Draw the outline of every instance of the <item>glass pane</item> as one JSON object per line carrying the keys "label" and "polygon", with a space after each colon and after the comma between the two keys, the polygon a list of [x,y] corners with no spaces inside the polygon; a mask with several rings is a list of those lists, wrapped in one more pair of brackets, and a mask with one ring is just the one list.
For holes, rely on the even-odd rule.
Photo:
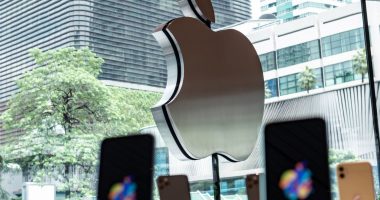
{"label": "glass pane", "polygon": [[[152,34],[157,27],[183,15],[177,2],[172,0],[148,1],[123,0],[53,1],[46,0],[34,1],[2,0],[0,4],[0,153],[5,162],[0,162],[0,198],[24,199],[23,189],[34,184],[55,187],[55,199],[96,199],[97,173],[100,143],[104,138],[122,136],[135,132],[154,135],[156,139],[154,176],[184,174],[189,177],[192,199],[213,199],[211,158],[183,161],[174,156],[157,128],[150,109],[160,100],[167,83],[168,75],[167,61],[161,48]],[[335,169],[338,163],[349,161],[368,161],[372,165],[377,193],[379,189],[372,112],[370,100],[364,41],[364,35],[359,1],[343,0],[319,1],[273,0],[212,0],[216,16],[216,23],[211,25],[212,30],[220,33],[226,29],[238,30],[247,37],[258,52],[265,82],[265,106],[260,139],[255,146],[250,157],[245,161],[234,164],[220,157],[221,191],[224,199],[238,200],[246,199],[245,178],[247,174],[264,173],[263,131],[266,124],[272,122],[319,116],[326,121],[330,152],[332,195],[334,200],[339,199]],[[376,95],[380,92],[378,82],[380,75],[379,42],[380,26],[378,14],[380,1],[368,1],[368,15],[370,23],[374,72]],[[158,191],[154,187],[154,200],[158,200]],[[226,58],[230,49],[226,48]],[[217,77],[209,77],[213,82]],[[231,75],[234,69],[231,65]]]}

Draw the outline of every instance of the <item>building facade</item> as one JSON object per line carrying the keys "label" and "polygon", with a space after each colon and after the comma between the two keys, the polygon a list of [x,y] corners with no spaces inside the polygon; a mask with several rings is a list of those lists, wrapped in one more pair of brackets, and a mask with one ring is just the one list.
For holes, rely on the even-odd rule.
{"label": "building facade", "polygon": [[[253,44],[260,57],[265,81],[271,94],[266,98],[263,119],[263,127],[270,122],[300,119],[314,117],[322,117],[326,122],[329,148],[346,152],[352,152],[358,159],[371,162],[372,166],[377,169],[376,154],[371,111],[369,88],[367,79],[362,82],[361,75],[355,73],[353,66],[353,57],[359,50],[364,48],[364,38],[360,4],[352,4],[331,11],[282,24],[274,23],[270,26],[259,27],[256,21],[247,21],[246,25],[251,28],[251,33],[240,23],[236,29],[244,32]],[[262,128],[255,148],[250,156],[245,162],[231,163],[222,159],[220,165],[220,174],[225,186],[222,190],[223,195],[240,195],[244,187],[240,184],[246,174],[262,173],[264,168],[263,133]],[[211,158],[194,161],[180,161],[171,154],[169,148],[169,174],[186,174],[189,178],[193,191],[200,190],[206,195],[212,192],[212,188],[207,188],[211,184],[212,177]],[[380,12],[380,2],[368,2],[368,10],[371,39],[372,58],[375,69],[376,93],[380,93]],[[314,71],[317,81],[313,88],[308,92],[298,86],[299,73],[303,71],[307,65]],[[159,138],[159,131],[152,126],[148,132],[153,132]],[[377,171],[373,170],[376,178]],[[379,97],[376,104],[380,104]],[[379,185],[375,179],[377,187]]]}
{"label": "building facade", "polygon": [[282,19],[285,22],[290,21],[301,18],[320,13],[329,9],[331,9],[351,3],[352,0],[260,0],[260,6],[261,14],[271,14],[275,15],[278,19]]}
{"label": "building facade", "polygon": [[[132,84],[127,86],[132,87],[140,85],[165,88],[166,80],[166,64],[160,48],[151,34],[157,26],[181,15],[177,2],[172,0],[149,1],[117,0],[65,0],[21,1],[7,0],[0,3],[0,83],[0,99],[8,98],[17,89],[14,82],[24,71],[33,68],[33,63],[28,54],[28,50],[35,47],[45,50],[68,46],[73,46],[77,47],[88,46],[106,61],[102,69],[102,73],[99,78],[103,80]],[[249,0],[212,0],[216,12],[217,22],[213,28],[218,28],[249,19],[251,15],[251,5]]]}
{"label": "building facade", "polygon": [[[151,33],[157,26],[181,15],[180,10],[175,0],[163,0],[155,1],[143,0],[139,1],[129,0],[51,0],[31,1],[23,0],[19,1],[13,0],[5,0],[0,2],[0,113],[6,109],[6,101],[18,90],[15,82],[24,72],[33,68],[34,64],[27,51],[32,48],[38,48],[45,50],[71,46],[78,47],[88,46],[99,56],[105,59],[99,78],[107,84],[130,88],[157,91],[161,91],[166,84],[166,62],[161,49]],[[251,18],[251,7],[250,0],[212,0],[216,12],[217,22],[213,28],[218,28]],[[4,135],[0,132],[0,142]]]}
{"label": "building facade", "polygon": [[[364,40],[363,26],[360,3],[355,3],[344,7],[337,8],[331,11],[256,31],[251,32],[248,36],[257,50],[261,61],[267,88],[271,91],[266,103],[275,105],[282,101],[302,101],[297,99],[302,99],[306,96],[315,94],[317,96],[325,95],[328,100],[327,93],[336,93],[325,106],[316,106],[316,115],[320,114],[330,120],[330,147],[336,149],[345,149],[353,152],[361,159],[371,159],[375,165],[374,145],[368,145],[374,141],[370,121],[360,121],[360,119],[370,119],[369,114],[363,105],[367,103],[365,98],[369,98],[366,81],[362,82],[362,75],[355,72],[353,59],[358,52],[365,47]],[[371,41],[372,57],[375,68],[375,80],[379,80],[380,76],[379,48],[380,44],[380,14],[375,10],[380,9],[380,2],[368,2]],[[309,92],[299,86],[300,73],[304,71],[306,66],[312,69],[316,78],[316,83]],[[364,134],[359,141],[368,142],[365,149],[355,138]],[[322,98],[319,102],[325,102]],[[354,109],[355,113],[349,110]],[[351,124],[347,122],[353,120]],[[347,107],[340,106],[345,104]],[[332,111],[336,110],[335,115]]]}

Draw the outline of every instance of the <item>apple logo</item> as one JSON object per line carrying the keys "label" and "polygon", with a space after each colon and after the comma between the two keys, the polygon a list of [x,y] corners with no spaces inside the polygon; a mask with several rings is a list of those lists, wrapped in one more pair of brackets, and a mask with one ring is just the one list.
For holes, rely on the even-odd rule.
{"label": "apple logo", "polygon": [[109,193],[108,198],[110,200],[137,200],[136,195],[137,184],[133,182],[133,181],[131,176],[126,176],[123,181],[123,183],[117,183],[112,186]]}
{"label": "apple logo", "polygon": [[264,85],[263,74],[257,53],[250,41],[241,33],[235,30],[225,30],[214,32],[210,27],[215,18],[211,0],[180,0],[179,4],[186,17],[177,18],[157,28],[153,34],[163,50],[167,61],[168,73],[167,85],[162,98],[152,109],[153,117],[162,136],[168,146],[177,157],[185,160],[190,159],[195,160],[204,158],[216,152],[232,161],[241,161],[247,159],[255,146],[262,121],[264,105]]}
{"label": "apple logo", "polygon": [[285,171],[282,175],[279,183],[279,187],[283,190],[285,196],[290,200],[295,200],[299,199],[301,200],[306,199],[309,197],[313,190],[312,174],[311,172],[306,166],[305,162],[300,162],[298,163],[297,163],[294,170],[292,169]]}

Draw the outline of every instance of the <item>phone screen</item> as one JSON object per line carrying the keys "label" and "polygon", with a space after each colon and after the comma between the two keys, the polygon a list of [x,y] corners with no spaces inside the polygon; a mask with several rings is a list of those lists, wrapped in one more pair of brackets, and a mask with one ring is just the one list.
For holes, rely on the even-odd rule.
{"label": "phone screen", "polygon": [[267,189],[267,199],[286,200],[331,200],[330,181],[328,159],[328,149],[325,122],[321,119],[309,119],[289,122],[274,123],[266,126],[265,131],[265,150]]}
{"label": "phone screen", "polygon": [[152,177],[153,161],[154,141],[152,136],[148,135],[134,135],[123,137],[106,139],[102,142],[101,149],[101,157],[99,171],[98,196],[98,200],[151,200],[152,196]]}

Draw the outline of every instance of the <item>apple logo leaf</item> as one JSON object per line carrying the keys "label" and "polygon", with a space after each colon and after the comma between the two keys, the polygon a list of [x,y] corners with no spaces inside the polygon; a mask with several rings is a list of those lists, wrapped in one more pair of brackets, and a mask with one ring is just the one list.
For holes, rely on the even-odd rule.
{"label": "apple logo leaf", "polygon": [[195,160],[204,158],[216,152],[232,161],[241,161],[247,159],[255,146],[262,121],[264,105],[264,81],[259,58],[251,42],[241,33],[235,30],[224,30],[215,32],[210,29],[211,22],[215,21],[211,0],[180,0],[180,4],[186,17],[177,18],[157,28],[153,34],[163,50],[167,61],[168,73],[167,85],[162,98],[152,109],[153,116],[159,130],[167,145],[178,158],[186,160],[190,159]]}

